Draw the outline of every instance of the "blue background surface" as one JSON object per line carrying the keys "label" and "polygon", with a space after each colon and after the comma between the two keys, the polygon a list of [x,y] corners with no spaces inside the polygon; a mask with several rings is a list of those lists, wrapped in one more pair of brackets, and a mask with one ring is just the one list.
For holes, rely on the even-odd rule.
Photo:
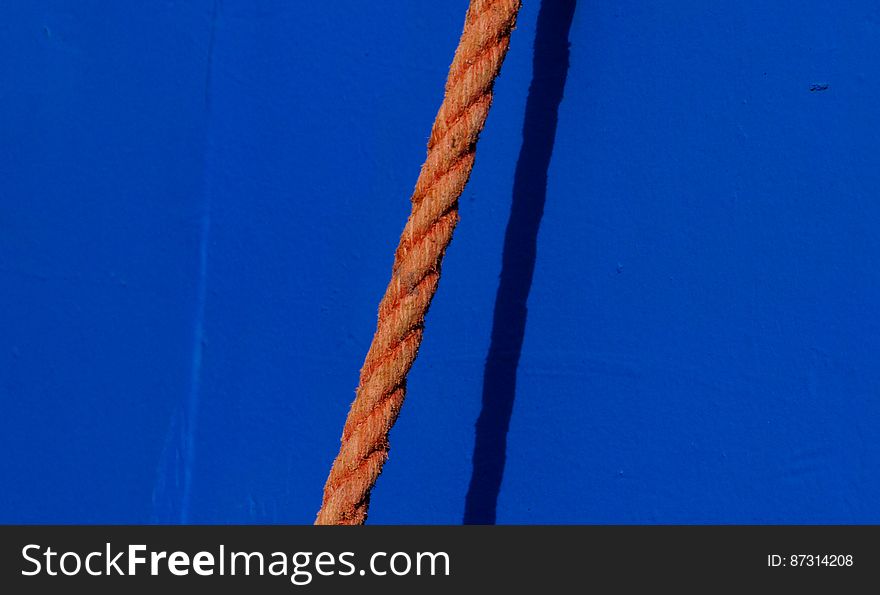
{"label": "blue background surface", "polygon": [[[880,111],[880,8],[872,1],[666,2],[579,0],[570,27],[570,69],[564,70],[565,0],[546,0],[542,24],[549,55],[534,55],[539,1],[526,0],[461,208],[461,217],[392,442],[391,458],[373,494],[370,523],[462,523],[467,500],[473,522],[529,523],[880,523],[880,400],[880,233]],[[375,323],[375,316],[468,2],[308,2],[223,0],[134,2],[38,0],[0,5],[0,523],[311,523]],[[473,471],[475,425],[484,409],[484,463],[503,475],[498,490]],[[552,85],[565,93],[556,115]],[[494,377],[493,360],[514,378]]]}

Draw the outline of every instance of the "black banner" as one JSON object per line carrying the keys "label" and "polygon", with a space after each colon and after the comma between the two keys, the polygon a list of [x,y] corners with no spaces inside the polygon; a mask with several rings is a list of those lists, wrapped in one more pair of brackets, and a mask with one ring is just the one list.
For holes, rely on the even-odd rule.
{"label": "black banner", "polygon": [[526,589],[583,589],[612,586],[614,590],[650,586],[713,588],[719,585],[843,588],[850,592],[880,579],[880,530],[876,527],[735,526],[415,527],[200,526],[0,526],[0,571],[5,593],[39,593],[81,588],[93,593],[146,592],[193,593],[195,589],[252,589],[254,593],[338,592],[342,589],[378,588],[386,592],[446,592],[450,589],[484,587]]}

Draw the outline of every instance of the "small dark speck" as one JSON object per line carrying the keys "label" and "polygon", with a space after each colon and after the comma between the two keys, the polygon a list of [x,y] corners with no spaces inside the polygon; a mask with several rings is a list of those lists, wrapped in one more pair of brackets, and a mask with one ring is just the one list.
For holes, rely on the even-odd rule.
{"label": "small dark speck", "polygon": [[621,263],[617,263],[616,270],[617,273],[619,274],[623,272],[623,266]]}
{"label": "small dark speck", "polygon": [[811,84],[809,90],[812,92],[824,91],[828,89],[830,84],[826,83],[817,83],[815,84]]}

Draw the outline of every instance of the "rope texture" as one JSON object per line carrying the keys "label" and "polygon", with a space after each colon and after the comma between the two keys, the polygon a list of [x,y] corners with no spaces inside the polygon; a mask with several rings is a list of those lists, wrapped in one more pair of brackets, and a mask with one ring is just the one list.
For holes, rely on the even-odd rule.
{"label": "rope texture", "polygon": [[416,357],[423,334],[424,319],[439,282],[441,262],[458,220],[458,201],[473,167],[477,140],[486,120],[493,96],[493,85],[507,51],[521,0],[470,0],[462,35],[448,74],[444,98],[432,128],[426,157],[411,199],[412,209],[395,254],[391,280],[379,306],[377,329],[361,370],[359,384],[343,430],[340,450],[334,462],[324,489],[323,502],[315,523],[321,525],[358,525],[366,520],[371,490],[388,456],[388,434],[398,415],[405,396],[406,376]]}

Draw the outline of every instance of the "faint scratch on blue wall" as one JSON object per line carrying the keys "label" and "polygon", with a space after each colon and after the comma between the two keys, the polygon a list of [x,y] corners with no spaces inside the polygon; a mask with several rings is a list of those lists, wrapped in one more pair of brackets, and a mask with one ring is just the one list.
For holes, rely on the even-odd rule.
{"label": "faint scratch on blue wall", "polygon": [[180,507],[184,471],[183,466],[184,436],[180,429],[183,403],[181,401],[172,413],[162,450],[158,467],[156,473],[156,479],[152,495],[152,511],[150,523],[167,524],[179,516],[177,512]]}
{"label": "faint scratch on blue wall", "polygon": [[201,378],[204,344],[204,327],[207,281],[208,254],[211,218],[211,194],[209,168],[211,149],[210,125],[211,115],[211,75],[215,42],[217,19],[220,0],[215,0],[212,9],[205,82],[205,106],[206,130],[205,135],[204,198],[200,220],[197,282],[189,389],[182,423],[180,427],[183,440],[183,482],[180,507],[180,522],[184,524],[189,522],[189,518],[192,495],[193,471],[196,458],[196,438],[201,385]]}

